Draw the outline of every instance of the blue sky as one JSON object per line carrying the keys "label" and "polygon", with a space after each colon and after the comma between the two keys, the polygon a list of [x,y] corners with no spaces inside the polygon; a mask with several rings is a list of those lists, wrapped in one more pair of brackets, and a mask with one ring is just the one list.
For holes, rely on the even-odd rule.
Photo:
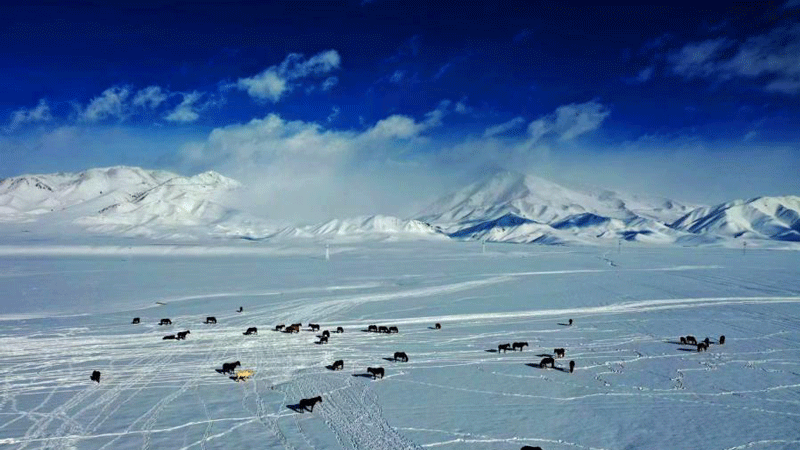
{"label": "blue sky", "polygon": [[762,194],[800,194],[800,1],[745,4],[633,6],[602,7],[560,2],[356,1],[228,2],[89,2],[60,6],[30,1],[0,7],[0,176],[125,164],[189,172],[214,169],[275,192],[306,191],[309,198],[333,191],[330,204],[347,203],[354,185],[375,193],[350,209],[394,208],[410,197],[423,201],[491,166],[521,169],[561,181],[590,183],[704,203]]}

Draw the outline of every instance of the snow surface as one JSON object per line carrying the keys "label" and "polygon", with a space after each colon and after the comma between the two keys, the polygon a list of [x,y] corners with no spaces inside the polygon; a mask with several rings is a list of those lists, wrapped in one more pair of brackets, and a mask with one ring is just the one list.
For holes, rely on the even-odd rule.
{"label": "snow surface", "polygon": [[[800,441],[800,252],[664,247],[562,247],[489,244],[483,254],[480,244],[448,241],[332,245],[329,262],[321,245],[275,245],[265,241],[236,246],[145,245],[140,240],[116,242],[28,243],[0,248],[0,449],[184,449],[249,448],[272,449],[518,449],[525,444],[550,449],[796,449]],[[345,334],[332,334],[328,344],[315,344],[317,333],[285,334],[269,330],[277,323],[320,323],[323,329],[345,328]],[[215,371],[225,362],[238,361],[256,373],[250,381],[238,383]],[[675,341],[684,334],[715,340],[724,333],[727,342],[700,353]],[[533,367],[556,347],[566,347],[566,358],[556,360],[559,369],[576,360],[576,373]],[[312,412],[299,413],[289,407],[318,394],[324,399]],[[521,352],[496,353],[497,344],[526,340],[531,345]],[[399,334],[382,335],[360,331],[370,324],[399,326]],[[376,380],[363,376],[367,366],[384,366],[387,377]],[[191,329],[186,341],[163,341],[161,336]],[[395,351],[406,351],[409,363],[389,361]],[[324,367],[338,359],[346,361],[343,372]],[[103,372],[100,385],[88,380],[93,369]],[[241,335],[250,326],[258,326],[257,336]],[[217,316],[217,325],[201,324],[206,316]],[[172,318],[173,326],[156,325],[164,317]],[[130,325],[131,317],[141,317],[141,325]]]}

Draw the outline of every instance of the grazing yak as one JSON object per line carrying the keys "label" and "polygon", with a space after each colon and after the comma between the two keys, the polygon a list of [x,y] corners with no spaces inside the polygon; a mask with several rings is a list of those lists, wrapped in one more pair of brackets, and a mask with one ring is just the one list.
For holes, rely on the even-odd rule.
{"label": "grazing yak", "polygon": [[101,372],[96,370],[94,371],[93,371],[90,377],[90,380],[98,383],[100,382]]}
{"label": "grazing yak", "polygon": [[395,352],[394,355],[394,360],[396,361],[401,360],[405,362],[408,362],[408,357],[406,353],[404,352]]}
{"label": "grazing yak", "polygon": [[524,446],[520,449],[523,450],[542,450],[541,447],[535,446],[537,447],[529,446]]}
{"label": "grazing yak", "polygon": [[322,332],[322,336],[327,338],[330,337],[330,332],[327,330],[325,330]]}
{"label": "grazing yak", "polygon": [[680,339],[680,343],[684,345],[687,344],[686,339],[685,337],[681,336]]}
{"label": "grazing yak", "polygon": [[686,344],[696,345],[697,343],[696,339],[695,337],[691,335],[687,335],[685,339],[686,340]]}
{"label": "grazing yak", "polygon": [[135,317],[135,319],[134,317],[131,323],[134,324],[140,324],[140,319],[139,317]]}
{"label": "grazing yak", "polygon": [[554,363],[554,358],[550,357],[544,357],[539,364],[540,368],[546,368],[548,364],[549,364],[551,368],[555,368]]}
{"label": "grazing yak", "polygon": [[248,335],[257,334],[257,327],[250,327],[242,334],[244,335]]}
{"label": "grazing yak", "polygon": [[284,330],[285,333],[299,333],[300,329],[299,327],[295,325],[293,325],[286,327]]}
{"label": "grazing yak", "polygon": [[378,329],[377,325],[369,325],[367,330],[370,332],[378,332]]}
{"label": "grazing yak", "polygon": [[217,323],[217,319],[213,316],[208,316],[206,319],[205,324],[215,324]]}
{"label": "grazing yak", "polygon": [[243,308],[241,305],[240,307],[236,312],[240,313],[243,312]]}
{"label": "grazing yak", "polygon": [[313,398],[307,399],[301,399],[298,405],[299,408],[303,410],[307,410],[313,413],[313,409],[316,403],[322,402],[321,395]]}
{"label": "grazing yak", "polygon": [[285,326],[284,324],[280,324],[275,326],[275,331],[281,331]]}
{"label": "grazing yak", "polygon": [[391,333],[399,333],[399,331],[397,327],[396,326],[392,326],[388,328],[388,332]]}
{"label": "grazing yak", "polygon": [[170,319],[168,318],[164,318],[160,320],[159,325],[172,325],[172,323]]}
{"label": "grazing yak", "polygon": [[502,350],[504,353],[511,349],[511,344],[507,343],[505,344],[498,345],[498,353]]}
{"label": "grazing yak", "polygon": [[222,368],[222,373],[233,373],[236,367],[241,365],[239,361],[235,361],[237,362],[227,363],[223,363]]}
{"label": "grazing yak", "polygon": [[187,335],[191,333],[190,332],[189,330],[184,330],[186,331],[179,332],[177,333],[176,338],[178,340],[185,340]]}
{"label": "grazing yak", "polygon": [[436,329],[441,329],[441,325],[440,323],[436,323],[434,327]]}
{"label": "grazing yak", "polygon": [[569,319],[568,323],[570,326],[573,325],[573,319]]}
{"label": "grazing yak", "polygon": [[332,365],[332,370],[343,370],[344,366],[344,361],[342,360],[336,360]]}
{"label": "grazing yak", "polygon": [[301,323],[295,323],[290,326],[295,327],[299,329],[303,326],[302,325]]}
{"label": "grazing yak", "polygon": [[343,327],[340,326],[336,328],[336,332],[339,333],[344,333],[344,331]]}
{"label": "grazing yak", "polygon": [[367,372],[373,376],[373,379],[376,379],[379,374],[382,379],[384,376],[384,369],[381,367],[374,368],[372,367],[367,367]]}
{"label": "grazing yak", "polygon": [[569,362],[569,369],[570,373],[573,373],[575,365],[575,361],[573,360]]}
{"label": "grazing yak", "polygon": [[309,327],[311,330],[312,331],[319,331],[320,327],[320,325],[319,324],[315,324],[309,323]]}
{"label": "grazing yak", "polygon": [[178,338],[174,335],[167,335],[163,337],[162,340],[175,340]]}
{"label": "grazing yak", "polygon": [[324,336],[321,336],[319,339],[318,343],[321,344],[327,344],[328,342],[328,337]]}
{"label": "grazing yak", "polygon": [[697,346],[697,351],[699,352],[708,350],[708,344],[705,344],[707,343],[701,341],[700,343],[696,344]]}
{"label": "grazing yak", "polygon": [[560,358],[565,356],[565,349],[563,348],[555,348],[554,351],[556,357]]}
{"label": "grazing yak", "polygon": [[725,337],[726,336],[722,335],[720,336],[718,341],[720,345],[723,345],[725,342]]}
{"label": "grazing yak", "polygon": [[521,352],[523,349],[523,347],[528,346],[528,343],[526,342],[515,342],[512,344],[512,348],[515,352],[518,348]]}
{"label": "grazing yak", "polygon": [[707,336],[703,341],[707,347],[708,345],[709,347],[710,343],[711,343],[709,338]]}
{"label": "grazing yak", "polygon": [[384,333],[388,334],[390,332],[388,327],[384,326],[379,326],[378,328],[378,332],[380,333]]}

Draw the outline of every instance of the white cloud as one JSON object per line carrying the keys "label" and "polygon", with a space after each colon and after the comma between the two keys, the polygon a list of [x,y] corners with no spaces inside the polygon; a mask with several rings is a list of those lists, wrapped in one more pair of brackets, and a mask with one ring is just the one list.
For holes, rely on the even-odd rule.
{"label": "white cloud", "polygon": [[53,119],[49,105],[45,99],[40,99],[36,107],[30,109],[22,108],[11,113],[11,115],[9,124],[6,129],[9,132],[14,131],[26,123],[43,122],[51,121]]}
{"label": "white cloud", "polygon": [[597,129],[608,116],[610,112],[605,106],[595,101],[590,101],[585,103],[564,105],[559,107],[552,113],[542,117],[530,123],[528,129],[530,137],[528,144],[534,144],[544,137],[551,134],[557,136],[559,140],[565,141],[573,139],[580,135]]}
{"label": "white cloud", "polygon": [[204,93],[195,91],[190,93],[181,93],[183,100],[170,112],[164,117],[165,120],[173,122],[188,123],[196,121],[199,117],[198,111],[204,109],[204,105],[199,107],[195,104],[203,97]]}
{"label": "white cloud", "polygon": [[333,105],[331,113],[326,119],[329,123],[336,119],[339,115],[341,111],[339,107]]}
{"label": "white cloud", "polygon": [[97,122],[112,117],[116,117],[122,120],[127,116],[127,108],[125,102],[130,94],[130,87],[122,86],[116,86],[105,90],[101,95],[91,100],[87,106],[79,115],[79,120],[86,122]]}
{"label": "white cloud", "polygon": [[467,97],[464,97],[460,100],[458,101],[454,107],[454,111],[457,113],[461,114],[465,114],[469,113],[473,111],[473,108],[467,105]]}
{"label": "white cloud", "polygon": [[453,63],[449,62],[440,67],[440,68],[434,76],[433,79],[437,80],[444,76],[447,71],[452,67],[452,64]]}
{"label": "white cloud", "polygon": [[392,75],[390,78],[390,82],[395,83],[400,83],[404,78],[406,72],[402,70],[396,70]]}
{"label": "white cloud", "polygon": [[517,128],[525,122],[525,118],[521,117],[516,117],[506,122],[486,128],[483,135],[485,138],[503,134],[513,129]]}
{"label": "white cloud", "polygon": [[162,90],[159,86],[149,86],[138,91],[132,101],[133,105],[143,107],[148,107],[151,109],[155,109],[168,98],[168,94]]}
{"label": "white cloud", "polygon": [[654,67],[650,66],[641,70],[638,74],[635,79],[638,83],[643,83],[651,79],[652,75],[654,71]]}
{"label": "white cloud", "polygon": [[235,86],[240,90],[245,91],[256,100],[278,102],[283,95],[293,89],[293,81],[314,75],[318,76],[326,74],[339,68],[341,60],[338,52],[334,50],[326,50],[305,60],[302,54],[293,53],[288,55],[280,65],[270,67],[258,74],[251,77],[237,79]]}
{"label": "white cloud", "polygon": [[339,78],[335,76],[331,76],[331,77],[326,78],[321,85],[322,92],[323,91],[327,91],[331,89],[337,85],[339,81]]}
{"label": "white cloud", "polygon": [[789,94],[800,94],[800,24],[789,27],[776,27],[768,33],[750,37],[737,46],[734,42],[724,38],[687,45],[677,53],[671,56],[674,72],[687,78],[714,76],[722,80],[729,80],[735,78],[765,79],[764,89],[768,91]]}

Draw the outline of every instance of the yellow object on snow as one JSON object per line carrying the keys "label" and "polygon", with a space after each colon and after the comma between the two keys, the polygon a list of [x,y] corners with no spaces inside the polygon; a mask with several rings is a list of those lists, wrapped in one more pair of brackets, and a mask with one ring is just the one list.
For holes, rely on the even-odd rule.
{"label": "yellow object on snow", "polygon": [[245,381],[254,375],[255,372],[252,370],[246,369],[248,370],[243,370],[237,371],[235,372],[234,377],[235,381],[239,382],[240,381]]}

